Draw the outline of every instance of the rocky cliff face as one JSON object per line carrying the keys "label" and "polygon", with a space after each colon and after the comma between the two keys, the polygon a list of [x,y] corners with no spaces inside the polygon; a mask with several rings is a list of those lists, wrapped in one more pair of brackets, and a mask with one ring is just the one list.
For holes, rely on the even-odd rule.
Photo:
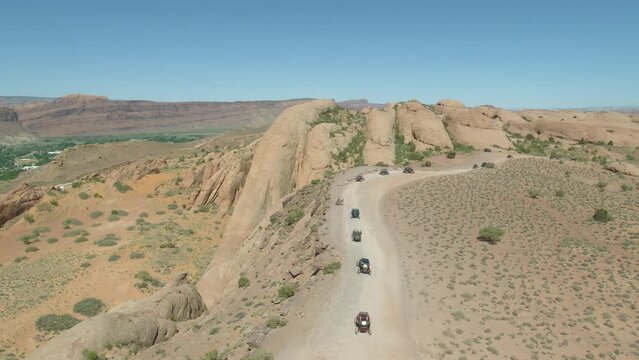
{"label": "rocky cliff face", "polygon": [[85,95],[70,95],[49,103],[34,103],[18,105],[14,108],[23,126],[42,136],[57,136],[91,134],[117,134],[188,130],[233,129],[245,127],[257,127],[268,125],[286,107],[302,102],[302,100],[272,101],[238,102],[193,102],[171,103],[144,101],[132,101],[110,100],[105,97]]}
{"label": "rocky cliff face", "polygon": [[280,198],[292,191],[300,179],[294,175],[297,168],[296,159],[302,159],[311,122],[323,111],[333,106],[335,102],[327,100],[317,100],[294,106],[285,110],[265,133],[256,145],[252,164],[248,172],[243,190],[233,211],[243,215],[232,217],[226,228],[225,235],[216,255],[219,260],[202,278],[197,286],[208,304],[214,302],[231,279],[236,273],[235,268],[237,264],[232,258],[244,239],[251,233],[264,216],[278,207]]}
{"label": "rocky cliff face", "polygon": [[37,187],[33,187],[25,183],[22,183],[16,188],[0,197],[0,228],[8,221],[18,216],[32,207],[41,199],[44,193],[43,189]]}
{"label": "rocky cliff face", "polygon": [[365,131],[365,135],[366,143],[364,149],[364,163],[369,164],[384,163],[389,164],[393,163],[395,155],[394,142],[394,135],[395,113],[394,109],[390,106],[386,106],[383,110],[373,109],[368,112]]}

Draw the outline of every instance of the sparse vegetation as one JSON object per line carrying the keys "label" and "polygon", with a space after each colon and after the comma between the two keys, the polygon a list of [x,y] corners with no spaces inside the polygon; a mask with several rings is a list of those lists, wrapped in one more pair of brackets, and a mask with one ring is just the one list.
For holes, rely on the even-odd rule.
{"label": "sparse vegetation", "polygon": [[339,261],[335,261],[330,263],[324,267],[323,272],[325,274],[332,274],[334,273],[341,268],[341,264]]}
{"label": "sparse vegetation", "polygon": [[246,276],[242,275],[241,275],[238,280],[238,287],[241,288],[245,288],[249,286],[250,285],[250,281]]}
{"label": "sparse vegetation", "polygon": [[480,240],[485,241],[492,244],[499,242],[501,238],[504,234],[504,230],[492,225],[490,225],[485,227],[480,230],[479,235]]}
{"label": "sparse vegetation", "polygon": [[101,312],[104,311],[105,307],[104,303],[100,299],[94,298],[85,298],[75,304],[73,308],[73,312],[89,317],[95,316]]}
{"label": "sparse vegetation", "polygon": [[91,219],[96,219],[104,215],[104,213],[100,211],[94,211],[89,214],[89,215]]}
{"label": "sparse vegetation", "polygon": [[286,226],[290,226],[296,223],[301,219],[304,217],[304,212],[301,208],[296,208],[289,211],[285,220],[285,222]]}
{"label": "sparse vegetation", "polygon": [[452,159],[456,157],[457,153],[454,151],[449,151],[446,153],[446,157],[449,159]]}
{"label": "sparse vegetation", "polygon": [[23,218],[24,218],[25,221],[31,224],[35,222],[35,220],[33,216],[34,215],[29,214],[25,214]]}
{"label": "sparse vegetation", "polygon": [[80,192],[78,196],[79,196],[80,199],[85,200],[89,199],[91,197],[85,192]]}
{"label": "sparse vegetation", "polygon": [[267,321],[266,326],[271,329],[276,329],[276,328],[285,326],[287,324],[287,320],[285,318],[279,317],[272,317]]}
{"label": "sparse vegetation", "polygon": [[70,315],[66,314],[62,315],[52,314],[48,314],[42,316],[37,319],[36,324],[36,328],[40,331],[57,333],[71,328],[81,321]]}
{"label": "sparse vegetation", "polygon": [[[155,287],[160,287],[164,285],[160,280],[152,276],[146,271],[141,271],[137,273],[133,276],[137,279],[141,280],[141,282],[137,283],[135,286],[139,288],[146,288],[149,284],[154,286]],[[140,284],[145,284],[143,285]]]}
{"label": "sparse vegetation", "polygon": [[296,291],[295,287],[293,285],[288,284],[281,286],[278,290],[278,297],[281,299],[286,299],[291,297],[295,295]]}
{"label": "sparse vegetation", "polygon": [[96,245],[102,247],[106,247],[113,246],[117,245],[117,241],[120,239],[114,234],[110,233],[106,235],[103,238],[96,241],[95,242]]}
{"label": "sparse vegetation", "polygon": [[125,193],[131,190],[131,188],[129,185],[122,183],[118,181],[113,184],[113,186],[117,191],[121,193]]}
{"label": "sparse vegetation", "polygon": [[597,208],[599,209],[596,209],[592,219],[598,222],[606,223],[612,220],[612,218],[607,210],[602,208]]}

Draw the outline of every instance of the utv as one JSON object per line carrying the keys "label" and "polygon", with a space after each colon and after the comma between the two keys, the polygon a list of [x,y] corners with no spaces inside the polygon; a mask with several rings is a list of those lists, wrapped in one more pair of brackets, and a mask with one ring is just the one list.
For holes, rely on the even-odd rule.
{"label": "utv", "polygon": [[413,174],[414,173],[414,169],[411,167],[406,167],[403,169],[403,173],[409,174]]}
{"label": "utv", "polygon": [[382,175],[389,175],[389,173],[388,169],[384,168],[380,170],[379,174]]}
{"label": "utv", "polygon": [[357,263],[357,272],[366,274],[371,275],[371,268],[370,261],[366,258],[361,258]]}
{"label": "utv", "polygon": [[364,181],[364,177],[362,175],[358,175],[355,177],[355,181],[358,182],[362,182]]}
{"label": "utv", "polygon": [[362,234],[361,230],[353,230],[352,235],[352,241],[359,242],[361,242]]}
{"label": "utv", "polygon": [[356,327],[356,334],[363,333],[368,333],[369,335],[373,334],[371,332],[370,325],[371,323],[369,314],[366,312],[359,312],[355,318],[354,322]]}
{"label": "utv", "polygon": [[351,218],[358,218],[360,217],[360,213],[359,209],[355,208],[353,208],[351,212]]}

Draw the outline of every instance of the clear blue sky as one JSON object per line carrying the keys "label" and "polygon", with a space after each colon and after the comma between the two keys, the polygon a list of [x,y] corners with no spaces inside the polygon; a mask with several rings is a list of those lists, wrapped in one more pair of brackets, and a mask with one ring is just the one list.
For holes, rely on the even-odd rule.
{"label": "clear blue sky", "polygon": [[343,99],[364,98],[380,103],[415,98],[431,103],[441,98],[457,98],[468,105],[491,104],[504,107],[569,107],[639,105],[639,1],[540,0],[392,1],[304,1],[177,1],[1,0],[0,7],[0,95],[58,96],[77,92],[105,95],[115,99],[190,100],[239,100],[314,97]]}

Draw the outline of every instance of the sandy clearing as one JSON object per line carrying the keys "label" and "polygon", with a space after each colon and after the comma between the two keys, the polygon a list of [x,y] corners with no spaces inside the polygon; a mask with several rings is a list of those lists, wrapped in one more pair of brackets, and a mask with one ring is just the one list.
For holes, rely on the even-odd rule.
{"label": "sandy clearing", "polygon": [[[411,340],[407,318],[412,313],[406,300],[408,289],[403,275],[394,235],[384,221],[385,210],[383,206],[386,194],[404,185],[430,177],[456,174],[471,170],[474,162],[505,160],[505,153],[478,153],[458,160],[446,167],[419,171],[412,175],[404,174],[399,169],[391,170],[390,176],[381,176],[369,169],[353,169],[336,180],[333,195],[344,199],[344,206],[333,206],[327,214],[329,227],[327,235],[342,253],[342,268],[339,272],[333,288],[316,289],[314,294],[300,300],[295,306],[297,317],[292,319],[288,326],[275,333],[267,339],[265,347],[274,353],[278,359],[368,359],[372,358],[395,359],[417,359],[417,352]],[[367,311],[371,314],[372,335],[356,334],[353,320],[358,311]],[[370,258],[373,275],[357,274],[355,264],[360,257]],[[364,237],[361,243],[351,242],[351,234],[354,229],[361,229]],[[353,175],[366,171],[366,180],[361,183],[350,181]],[[350,210],[355,207],[361,210],[361,219],[350,219]]]}

